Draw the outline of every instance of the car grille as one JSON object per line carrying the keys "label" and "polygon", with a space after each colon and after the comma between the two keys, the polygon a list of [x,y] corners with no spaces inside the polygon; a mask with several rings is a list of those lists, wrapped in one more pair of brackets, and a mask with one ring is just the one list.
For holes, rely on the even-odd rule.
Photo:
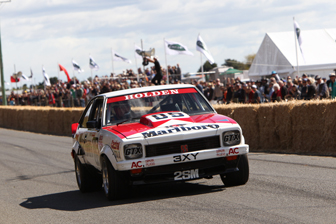
{"label": "car grille", "polygon": [[146,146],[146,157],[151,157],[169,154],[197,151],[207,149],[216,148],[220,147],[220,141],[219,136],[210,136],[212,137],[199,138],[195,139],[170,142],[160,144],[150,145]]}

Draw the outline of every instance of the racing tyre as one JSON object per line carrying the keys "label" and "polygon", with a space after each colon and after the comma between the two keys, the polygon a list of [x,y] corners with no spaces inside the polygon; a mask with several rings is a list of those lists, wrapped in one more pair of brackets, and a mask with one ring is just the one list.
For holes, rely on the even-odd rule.
{"label": "racing tyre", "polygon": [[245,155],[241,155],[238,162],[238,167],[239,171],[231,173],[226,174],[222,174],[220,175],[221,179],[225,186],[229,187],[230,186],[237,186],[246,184],[249,178],[249,167],[248,158],[247,154],[243,154]]}
{"label": "racing tyre", "polygon": [[88,171],[83,164],[81,164],[80,160],[79,160],[77,155],[75,155],[75,172],[76,176],[77,184],[81,192],[84,193],[89,191],[92,189],[91,186],[89,178],[89,174]]}
{"label": "racing tyre", "polygon": [[125,195],[127,190],[127,186],[126,182],[117,171],[115,171],[113,167],[108,158],[104,155],[102,158],[102,171],[103,189],[106,196],[109,200],[122,199]]}

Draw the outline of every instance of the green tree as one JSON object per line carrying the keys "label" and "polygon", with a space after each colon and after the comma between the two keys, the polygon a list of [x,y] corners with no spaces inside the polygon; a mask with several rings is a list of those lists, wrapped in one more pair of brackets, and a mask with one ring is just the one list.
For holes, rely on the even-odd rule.
{"label": "green tree", "polygon": [[246,70],[250,67],[248,65],[242,62],[240,62],[234,59],[225,59],[225,63],[221,65],[224,66],[233,67],[235,69],[242,70]]}
{"label": "green tree", "polygon": [[27,84],[24,84],[22,87],[23,90],[26,90],[27,88]]}
{"label": "green tree", "polygon": [[58,78],[56,77],[51,77],[50,80],[51,85],[57,84],[58,82]]}
{"label": "green tree", "polygon": [[[209,61],[207,61],[203,64],[203,68],[204,72],[210,71],[212,69],[218,66],[217,65],[216,63],[212,64],[211,65]],[[201,66],[198,70],[198,72],[201,72]]]}
{"label": "green tree", "polygon": [[256,54],[250,54],[246,56],[245,57],[246,61],[246,65],[248,65],[250,67],[253,61],[256,56]]}

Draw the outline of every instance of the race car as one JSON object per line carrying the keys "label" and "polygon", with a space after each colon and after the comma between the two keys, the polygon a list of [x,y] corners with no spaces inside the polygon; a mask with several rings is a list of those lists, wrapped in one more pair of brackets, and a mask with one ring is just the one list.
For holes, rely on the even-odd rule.
{"label": "race car", "polygon": [[103,188],[105,194],[109,200],[122,199],[128,192],[132,185],[186,181],[204,178],[210,178],[214,175],[219,175],[225,186],[243,185],[248,181],[249,175],[248,153],[250,148],[245,142],[241,127],[231,118],[218,114],[204,96],[194,85],[164,85],[130,89],[111,92],[96,96],[87,105],[78,123],[72,124],[73,144],[71,153],[74,160],[77,184],[81,192],[85,192]]}

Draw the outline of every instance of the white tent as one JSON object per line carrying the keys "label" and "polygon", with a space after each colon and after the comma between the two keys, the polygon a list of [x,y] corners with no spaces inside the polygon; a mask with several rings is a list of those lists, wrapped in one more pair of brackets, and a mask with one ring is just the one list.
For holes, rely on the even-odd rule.
{"label": "white tent", "polygon": [[[277,71],[280,76],[283,77],[289,75],[293,77],[297,76],[297,65],[294,30],[290,32],[266,33],[263,41],[249,70],[249,76],[257,78],[263,76],[270,75],[272,71]],[[303,41],[302,46],[304,57],[303,58],[298,44],[298,56],[300,76],[304,73],[316,75],[320,75],[322,77],[327,77],[336,67],[336,29],[325,29],[321,30],[301,30],[301,36]]]}

